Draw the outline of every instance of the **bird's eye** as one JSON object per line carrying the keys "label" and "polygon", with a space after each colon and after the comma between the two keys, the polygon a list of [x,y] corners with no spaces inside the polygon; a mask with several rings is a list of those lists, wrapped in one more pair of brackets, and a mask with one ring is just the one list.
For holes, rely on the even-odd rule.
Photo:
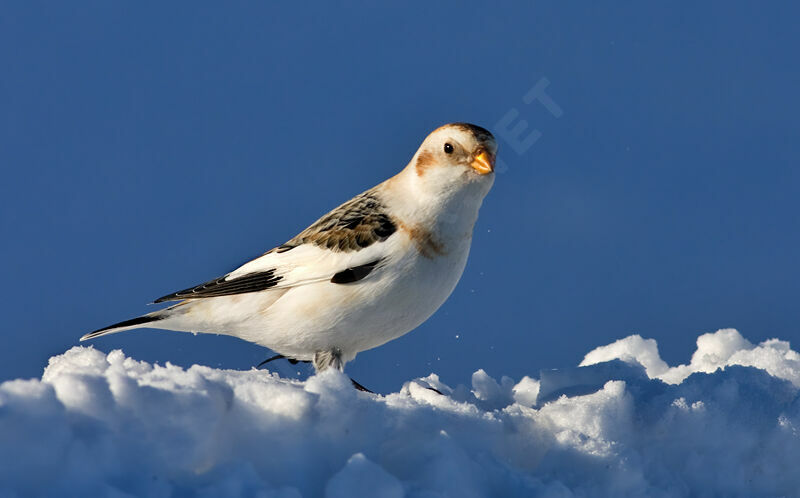
{"label": "bird's eye", "polygon": [[451,154],[455,151],[454,150],[453,146],[449,143],[445,143],[444,146],[444,152],[447,154]]}

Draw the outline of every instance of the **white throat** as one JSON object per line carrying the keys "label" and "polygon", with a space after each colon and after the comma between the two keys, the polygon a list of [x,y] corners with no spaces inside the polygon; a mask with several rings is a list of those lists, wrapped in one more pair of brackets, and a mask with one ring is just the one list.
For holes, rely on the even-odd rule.
{"label": "white throat", "polygon": [[487,178],[477,181],[466,178],[442,178],[441,173],[437,178],[435,171],[430,171],[420,176],[416,171],[412,163],[387,183],[386,196],[393,209],[404,221],[422,226],[446,239],[470,237],[477,218],[482,201],[492,186],[493,178]]}

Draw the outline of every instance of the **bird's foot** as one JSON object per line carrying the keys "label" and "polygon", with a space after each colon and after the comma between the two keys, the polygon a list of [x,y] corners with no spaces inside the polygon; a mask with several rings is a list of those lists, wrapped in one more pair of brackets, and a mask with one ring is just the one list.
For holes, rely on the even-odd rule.
{"label": "bird's foot", "polygon": [[[316,353],[314,361],[314,365],[318,371],[323,370],[331,366],[341,369],[340,351],[334,350],[325,354]],[[286,359],[290,364],[294,365],[298,363],[310,363],[310,360],[297,360],[292,358],[288,358],[281,354],[276,354],[259,363],[256,367],[258,369],[264,365],[275,360]],[[375,393],[350,377],[352,385],[359,391],[374,394]],[[433,390],[441,394],[438,390],[431,388]]]}
{"label": "bird's foot", "polygon": [[354,379],[350,378],[352,384],[357,390],[368,393],[375,394],[374,392],[367,388],[362,385],[356,381]]}
{"label": "bird's foot", "polygon": [[287,358],[285,355],[277,354],[263,361],[256,366],[256,369],[260,369],[264,365],[272,361],[280,359],[286,359],[290,364],[295,365],[299,363],[310,363],[310,360],[299,360],[292,358]]}

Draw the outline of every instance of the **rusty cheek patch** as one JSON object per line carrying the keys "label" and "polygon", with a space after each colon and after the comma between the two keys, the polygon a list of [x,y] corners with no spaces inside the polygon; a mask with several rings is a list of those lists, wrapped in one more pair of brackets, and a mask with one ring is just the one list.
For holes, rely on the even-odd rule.
{"label": "rusty cheek patch", "polygon": [[416,171],[418,176],[422,176],[428,168],[434,165],[435,161],[434,155],[427,151],[421,151],[417,158],[416,165]]}
{"label": "rusty cheek patch", "polygon": [[411,226],[400,223],[400,229],[408,234],[408,236],[422,256],[429,259],[434,259],[435,257],[445,255],[447,252],[445,246],[439,241],[435,237],[431,232],[417,225]]}

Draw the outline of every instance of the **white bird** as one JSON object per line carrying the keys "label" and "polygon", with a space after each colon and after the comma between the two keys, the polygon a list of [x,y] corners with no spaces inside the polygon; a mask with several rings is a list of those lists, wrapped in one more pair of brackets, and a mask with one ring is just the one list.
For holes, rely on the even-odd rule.
{"label": "white bird", "polygon": [[292,361],[312,361],[317,372],[330,367],[341,369],[361,351],[369,350],[408,333],[429,318],[451,294],[461,276],[467,260],[479,208],[492,185],[497,145],[491,133],[479,126],[459,122],[435,129],[423,142],[406,167],[396,175],[339,206],[292,239],[223,276],[200,285],[161,297],[154,302],[182,301],[172,306],[83,335],[82,340],[131,329],[149,327],[180,331],[231,335],[269,348]]}

